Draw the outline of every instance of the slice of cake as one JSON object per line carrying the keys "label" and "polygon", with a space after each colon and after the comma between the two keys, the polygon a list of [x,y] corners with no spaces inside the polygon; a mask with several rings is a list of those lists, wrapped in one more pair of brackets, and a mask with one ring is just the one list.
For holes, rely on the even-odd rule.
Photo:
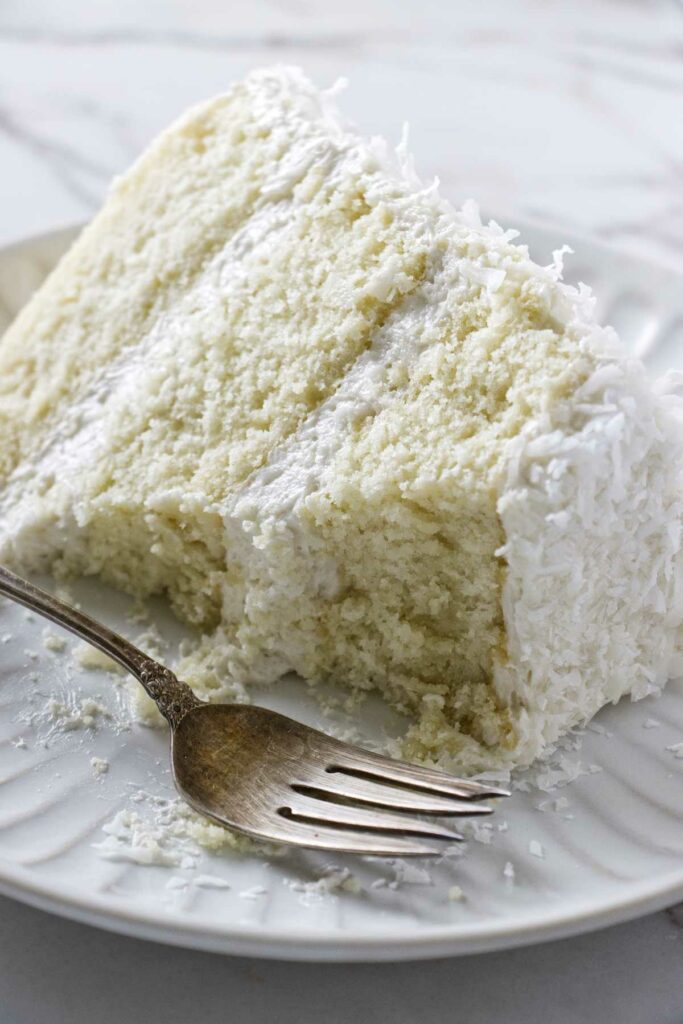
{"label": "slice of cake", "polygon": [[297,70],[276,69],[257,72],[225,94],[191,111],[158,138],[129,172],[115,183],[103,208],[0,342],[0,556],[21,569],[97,575],[134,594],[167,593],[179,618],[199,626],[204,637],[181,669],[202,694],[224,698],[249,681],[272,682],[291,669],[311,681],[331,678],[351,687],[377,689],[410,717],[403,753],[472,769],[529,762],[566,730],[626,693],[641,696],[664,684],[681,643],[681,456],[679,399],[647,383],[641,363],[623,358],[611,330],[597,326],[589,293],[560,283],[561,259],[543,269],[497,225],[483,226],[471,204],[457,212],[417,180],[404,153],[393,156],[380,141],[365,142],[339,120],[330,97],[318,94]]}

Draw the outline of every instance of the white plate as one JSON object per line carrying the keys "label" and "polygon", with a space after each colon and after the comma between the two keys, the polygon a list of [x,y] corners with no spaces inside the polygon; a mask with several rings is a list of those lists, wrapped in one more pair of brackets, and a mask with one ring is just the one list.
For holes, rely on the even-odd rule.
{"label": "white plate", "polygon": [[[671,683],[662,697],[603,710],[579,751],[565,752],[565,761],[591,768],[562,790],[517,792],[494,816],[495,830],[470,843],[464,855],[429,864],[401,881],[400,864],[335,857],[335,867],[350,869],[361,890],[318,893],[300,889],[319,878],[332,861],[325,855],[300,851],[267,860],[257,855],[203,853],[196,868],[146,866],[105,860],[92,845],[103,840],[102,827],[120,808],[147,809],[130,801],[135,790],[171,799],[165,734],[136,725],[127,729],[124,697],[106,673],[81,668],[72,656],[73,640],[62,653],[45,650],[43,624],[12,604],[1,604],[0,611],[0,891],[45,909],[132,935],[209,950],[289,959],[372,960],[430,957],[511,946],[592,929],[656,909],[683,897],[683,759],[667,748],[683,741],[683,684]],[[577,239],[567,275],[595,286],[602,316],[620,329],[623,339],[657,371],[683,362],[683,291],[680,278],[667,269],[640,262],[586,240]],[[0,316],[7,320],[40,282],[74,233],[67,230],[0,250]],[[114,718],[101,727],[63,732],[50,723],[43,707],[51,696],[66,703],[92,696],[109,706]],[[75,588],[78,598],[105,621],[126,628],[126,600],[92,581]],[[263,696],[263,702],[313,722],[324,721],[302,687],[292,681]],[[552,233],[529,224],[522,233],[537,258],[547,262],[559,239]],[[172,647],[183,632],[160,607],[157,615]],[[230,888],[205,888],[195,884],[198,873],[222,878]],[[91,762],[93,755],[109,761],[109,772],[95,779]],[[382,710],[372,706],[367,736],[383,722]],[[505,865],[513,864],[515,880],[504,877]]]}

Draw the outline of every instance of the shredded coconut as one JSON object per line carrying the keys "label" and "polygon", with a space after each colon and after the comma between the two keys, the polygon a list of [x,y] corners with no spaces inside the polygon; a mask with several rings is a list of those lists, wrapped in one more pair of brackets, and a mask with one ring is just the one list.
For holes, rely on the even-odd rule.
{"label": "shredded coconut", "polygon": [[360,892],[362,887],[358,879],[352,874],[348,868],[339,868],[333,867],[326,870],[324,874],[315,881],[307,882],[296,880],[288,883],[292,890],[303,894],[307,899],[316,900],[332,895],[341,891],[356,894]]}
{"label": "shredded coconut", "polygon": [[181,876],[172,876],[165,884],[165,888],[168,890],[186,890],[189,884],[189,880]]}
{"label": "shredded coconut", "polygon": [[490,822],[481,822],[473,819],[463,823],[460,829],[462,835],[479,843],[486,845],[490,845],[492,841],[494,832],[494,825]]}
{"label": "shredded coconut", "polygon": [[561,752],[555,751],[525,773],[523,778],[514,780],[514,788],[523,791],[528,791],[534,787],[544,792],[551,792],[556,789],[567,785],[584,775],[596,774],[602,769],[596,765],[587,765],[578,760],[572,758]]}
{"label": "shredded coconut", "polygon": [[593,722],[588,723],[587,728],[589,731],[597,735],[603,736],[606,738],[611,738],[613,734],[609,731],[601,724],[595,721],[591,721]]}
{"label": "shredded coconut", "polygon": [[102,843],[92,844],[102,857],[108,860],[124,862],[145,866],[157,865],[171,867],[180,866],[185,856],[181,843],[171,843],[170,838],[163,830],[145,821],[134,812],[125,809],[118,812],[111,821],[102,826],[106,836]]}
{"label": "shredded coconut", "polygon": [[165,799],[152,796],[142,791],[131,794],[131,801],[138,806],[144,806],[144,814],[126,807],[102,827],[106,837],[102,843],[93,845],[105,859],[128,861],[144,865],[175,866],[191,869],[197,867],[203,850],[214,853],[240,850],[253,852],[258,850],[271,857],[281,855],[282,849],[271,845],[255,843],[237,835],[196,813],[182,799]]}
{"label": "shredded coconut", "polygon": [[[586,351],[603,352],[593,373],[569,403],[558,405],[536,423],[530,423],[510,448],[507,485],[498,505],[507,538],[500,552],[508,566],[503,602],[512,668],[501,666],[496,679],[503,698],[520,691],[521,673],[528,675],[528,696],[543,694],[542,712],[532,712],[523,726],[530,751],[553,742],[567,725],[589,720],[604,702],[615,701],[629,690],[635,700],[660,690],[677,662],[676,627],[681,621],[680,534],[683,495],[680,432],[681,405],[677,382],[660,385],[661,396],[652,395],[639,363],[619,360],[608,336],[591,324],[592,309],[578,305],[571,314],[568,329],[586,333]],[[612,581],[607,602],[603,590],[605,579]]]}
{"label": "shredded coconut", "polygon": [[434,881],[430,872],[411,861],[405,860],[393,861],[391,866],[394,878],[388,884],[390,889],[396,889],[404,885],[433,885]]}
{"label": "shredded coconut", "polygon": [[240,892],[239,896],[244,899],[249,900],[256,900],[268,894],[268,889],[260,885],[256,885]]}
{"label": "shredded coconut", "polygon": [[229,889],[230,885],[226,880],[219,876],[207,874],[200,874],[192,880],[194,886],[201,888],[212,889]]}

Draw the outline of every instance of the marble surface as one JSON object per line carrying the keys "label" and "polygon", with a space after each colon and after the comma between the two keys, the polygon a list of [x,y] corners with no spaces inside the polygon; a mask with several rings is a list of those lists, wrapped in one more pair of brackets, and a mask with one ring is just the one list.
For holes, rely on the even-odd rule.
{"label": "marble surface", "polygon": [[[124,169],[156,131],[188,104],[217,91],[255,65],[278,61],[301,64],[320,85],[345,75],[350,82],[342,107],[365,130],[398,139],[404,119],[409,121],[419,170],[425,178],[439,175],[445,193],[458,203],[470,195],[509,224],[517,215],[592,235],[683,270],[683,5],[672,0],[547,0],[543,3],[529,0],[347,0],[342,5],[313,0],[119,0],[117,4],[79,0],[3,0],[0,10],[0,244],[88,217],[97,207],[112,175]],[[292,1021],[446,1021],[602,1022],[681,1021],[683,1009],[679,980],[683,958],[683,909],[675,908],[628,925],[542,947],[422,965],[319,966],[268,964],[188,953],[107,935],[0,899],[0,1000],[3,1024],[134,1020],[203,1021],[226,1015],[247,1024],[272,1017],[282,1024]]]}
{"label": "marble surface", "polygon": [[683,1008],[680,981],[683,946],[683,922],[670,912],[590,935],[530,948],[450,960],[390,965],[288,964],[224,957],[157,946],[59,920],[0,898],[0,1017],[4,1024],[199,1024],[218,1021],[234,1024],[406,1024],[499,1024],[680,1024]]}
{"label": "marble surface", "polygon": [[515,213],[564,224],[683,267],[683,130],[680,123],[683,88],[683,6],[673,0],[485,0],[349,0],[337,4],[316,0],[123,0],[114,3],[80,0],[4,0],[0,8],[0,165],[2,169],[1,241],[87,217],[97,206],[112,175],[124,168],[154,134],[188,104],[224,89],[226,83],[257,65],[272,62],[298,63],[322,86],[344,75],[350,82],[343,108],[364,130],[398,140],[404,119],[410,123],[418,168],[425,177],[440,176],[445,193],[458,202],[472,194],[487,208],[514,220]]}

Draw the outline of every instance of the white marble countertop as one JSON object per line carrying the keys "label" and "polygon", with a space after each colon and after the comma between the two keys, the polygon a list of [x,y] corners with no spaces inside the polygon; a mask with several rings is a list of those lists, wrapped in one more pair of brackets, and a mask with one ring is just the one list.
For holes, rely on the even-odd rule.
{"label": "white marble countertop", "polygon": [[[0,243],[86,218],[97,208],[111,176],[124,168],[155,133],[188,104],[216,92],[254,66],[278,61],[301,64],[321,86],[343,75],[351,81],[342,107],[365,130],[398,139],[404,119],[410,121],[412,145],[422,176],[439,175],[445,193],[458,203],[471,195],[510,226],[518,215],[597,236],[651,259],[683,268],[683,5],[672,0],[355,0],[332,4],[318,0],[118,0],[117,4],[69,0],[5,0],[0,7]],[[683,960],[683,912],[679,908],[597,934],[529,949],[430,964],[331,966],[271,964],[188,953],[100,933],[0,899],[0,996],[2,1024],[214,1020],[298,1022],[444,1022],[601,1022],[679,1021],[683,1016],[679,979]]]}
{"label": "white marble countertop", "polygon": [[3,173],[0,242],[86,217],[97,207],[111,175],[123,169],[158,130],[190,103],[216,92],[254,66],[275,62],[299,63],[322,86],[344,75],[350,82],[343,109],[365,130],[398,139],[405,119],[412,125],[411,142],[423,177],[438,175],[454,202],[474,195],[484,207],[514,221],[515,213],[598,235],[652,257],[683,266],[683,56],[683,5],[675,0],[353,0],[335,4],[317,0],[119,0],[116,4],[71,0],[5,0],[0,9],[0,164]]}
{"label": "white marble countertop", "polygon": [[671,911],[594,934],[529,948],[448,960],[397,964],[292,964],[226,957],[159,946],[102,932],[0,899],[0,1019],[6,1024],[266,1024],[537,1024],[681,1024],[683,1003],[680,981],[683,952],[683,919],[677,923]]}

